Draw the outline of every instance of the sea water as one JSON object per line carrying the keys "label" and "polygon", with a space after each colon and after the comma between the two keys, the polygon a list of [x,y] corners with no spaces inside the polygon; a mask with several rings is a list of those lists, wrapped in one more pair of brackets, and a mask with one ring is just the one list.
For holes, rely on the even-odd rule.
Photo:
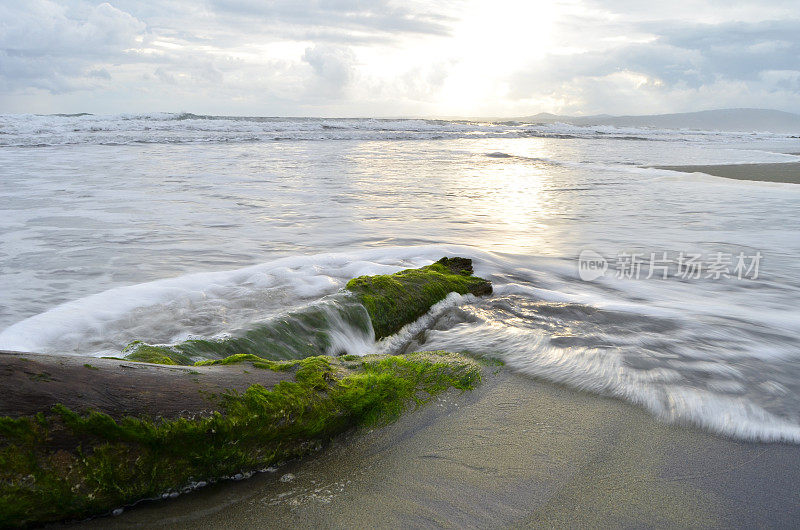
{"label": "sea water", "polygon": [[477,274],[492,280],[496,292],[488,298],[451,295],[418,322],[377,344],[360,330],[336,329],[337,348],[355,353],[445,349],[502,359],[509,369],[569,386],[632,401],[666,421],[688,423],[738,438],[800,442],[800,185],[741,181],[655,169],[657,165],[799,162],[800,140],[785,135],[532,124],[429,120],[238,118],[165,113],[144,115],[0,116],[0,349],[64,354],[116,355],[132,339],[161,343],[230,334],[338,292],[349,278],[422,266],[448,254],[473,258]]}

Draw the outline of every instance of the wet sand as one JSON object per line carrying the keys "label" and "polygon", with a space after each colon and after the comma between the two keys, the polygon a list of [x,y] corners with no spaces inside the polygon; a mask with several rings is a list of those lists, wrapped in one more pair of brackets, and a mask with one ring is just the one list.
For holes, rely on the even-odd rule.
{"label": "wet sand", "polygon": [[240,482],[221,483],[170,501],[141,505],[115,518],[97,519],[81,526],[93,528],[251,528],[301,526],[338,528],[358,526],[473,527],[501,526],[572,527],[596,526],[657,527],[712,527],[795,526],[800,519],[800,446],[750,443],[721,438],[695,429],[661,424],[640,409],[619,401],[594,396],[526,378],[503,369],[470,394],[449,394],[389,426],[344,437],[316,455]]}
{"label": "wet sand", "polygon": [[690,173],[700,172],[705,174],[733,179],[800,184],[800,161],[790,163],[735,164],[725,165],[692,165],[670,166],[654,166],[658,169],[662,169]]}

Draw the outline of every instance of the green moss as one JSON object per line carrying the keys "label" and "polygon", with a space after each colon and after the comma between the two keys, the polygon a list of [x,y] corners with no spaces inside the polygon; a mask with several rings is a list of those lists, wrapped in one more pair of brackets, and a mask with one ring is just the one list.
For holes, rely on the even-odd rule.
{"label": "green moss", "polygon": [[334,370],[332,366],[332,358],[325,356],[311,357],[297,361],[297,369],[295,373],[295,380],[317,390],[325,390],[331,382],[335,381]]}
{"label": "green moss", "polygon": [[363,306],[346,297],[339,297],[321,302],[254,326],[241,335],[218,340],[194,340],[186,341],[174,346],[187,356],[213,359],[226,357],[237,354],[252,354],[266,359],[279,360],[295,359],[326,354],[332,347],[330,336],[331,326],[335,323],[341,322],[356,329],[368,330],[370,325],[368,315]]}
{"label": "green moss", "polygon": [[[242,393],[228,393],[221,397],[218,411],[194,418],[158,419],[126,417],[118,420],[97,412],[81,414],[58,405],[47,415],[18,418],[0,418],[0,526],[35,524],[96,514],[185,485],[192,480],[220,477],[267,466],[307,453],[343,431],[361,425],[377,425],[393,420],[409,405],[418,406],[448,388],[471,389],[481,381],[479,364],[454,354],[419,353],[400,357],[369,356],[362,358],[356,371],[345,368],[337,358],[320,356],[278,365],[295,367],[295,381],[281,381],[271,390],[255,384]],[[215,363],[262,362],[256,359],[238,357]]]}
{"label": "green moss", "polygon": [[200,361],[196,362],[194,366],[199,366],[228,365],[239,364],[247,362],[251,363],[255,368],[266,369],[276,371],[283,371],[288,370],[296,366],[298,361],[275,361],[267,359],[251,354],[235,354],[222,359]]}
{"label": "green moss", "polygon": [[164,346],[156,346],[147,344],[140,341],[134,341],[127,345],[123,351],[126,355],[124,359],[129,360],[156,364],[173,365],[187,365],[192,363],[190,357],[178,351],[174,347]]}
{"label": "green moss", "polygon": [[223,359],[197,362],[195,366],[229,365],[249,362],[256,368],[278,371],[288,371],[296,368],[295,373],[296,381],[307,384],[318,389],[324,389],[332,379],[333,370],[331,366],[331,358],[326,356],[317,356],[291,361],[274,361],[249,354],[236,354]]}
{"label": "green moss", "polygon": [[397,332],[405,325],[416,320],[427,312],[433,305],[442,300],[450,293],[483,295],[491,293],[491,285],[488,281],[472,275],[471,260],[460,258],[443,258],[434,264],[417,269],[407,269],[391,275],[363,276],[350,280],[345,288],[353,292],[365,307],[370,315],[376,338],[382,338]]}
{"label": "green moss", "polygon": [[340,296],[256,325],[239,336],[211,340],[193,339],[169,346],[156,346],[134,341],[123,350],[128,360],[165,364],[193,365],[193,359],[219,359],[238,354],[249,354],[272,360],[294,359],[325,354],[331,349],[330,331],[332,324],[342,322],[351,327],[368,331],[370,327],[370,319],[365,308],[349,296]]}
{"label": "green moss", "polygon": [[95,370],[99,370],[99,368],[89,363],[85,363],[83,366],[88,369]]}

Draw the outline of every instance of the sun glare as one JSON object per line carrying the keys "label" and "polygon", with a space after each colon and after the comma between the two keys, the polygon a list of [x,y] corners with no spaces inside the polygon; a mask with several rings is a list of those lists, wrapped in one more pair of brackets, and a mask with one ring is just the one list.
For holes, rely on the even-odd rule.
{"label": "sun glare", "polygon": [[456,27],[449,45],[450,50],[457,58],[457,62],[442,91],[440,105],[453,114],[472,115],[480,114],[485,106],[494,104],[505,96],[508,89],[502,79],[529,62],[544,56],[553,45],[554,28],[560,14],[560,4],[549,2],[529,2],[523,3],[507,0],[490,4],[478,2],[472,4]]}

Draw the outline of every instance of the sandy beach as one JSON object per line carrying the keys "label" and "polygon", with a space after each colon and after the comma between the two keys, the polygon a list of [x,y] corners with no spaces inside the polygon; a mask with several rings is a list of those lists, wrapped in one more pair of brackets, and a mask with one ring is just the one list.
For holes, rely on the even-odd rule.
{"label": "sandy beach", "polygon": [[800,184],[800,163],[796,162],[789,163],[730,164],[706,165],[655,166],[660,169],[692,173],[698,172],[716,176],[734,179],[770,182],[778,182]]}
{"label": "sandy beach", "polygon": [[81,525],[87,528],[169,527],[174,528],[242,528],[304,526],[339,528],[354,525],[382,527],[404,526],[479,527],[495,526],[552,527],[618,526],[629,527],[787,527],[800,517],[798,446],[750,443],[722,438],[691,428],[662,424],[634,406],[526,378],[504,369],[495,375],[487,374],[483,385],[469,394],[451,393],[387,427],[346,436],[314,456],[240,482],[223,482],[174,500],[141,505],[115,518],[101,518]]}

